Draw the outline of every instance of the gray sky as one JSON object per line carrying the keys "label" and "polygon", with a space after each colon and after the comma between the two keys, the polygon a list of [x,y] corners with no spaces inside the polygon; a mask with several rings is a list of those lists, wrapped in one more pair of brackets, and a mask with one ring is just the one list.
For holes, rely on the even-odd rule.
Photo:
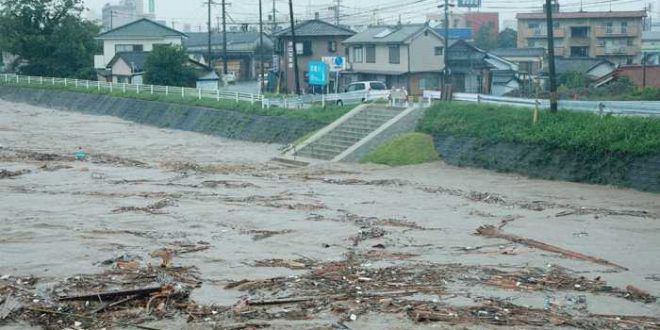
{"label": "gray sky", "polygon": [[[396,23],[400,14],[404,23],[409,21],[416,22],[423,21],[426,13],[440,12],[437,6],[442,0],[341,0],[341,20],[350,23],[371,22],[376,16],[386,23]],[[205,31],[206,17],[206,9],[203,4],[204,0],[156,0],[156,12],[157,18],[167,21],[169,26],[173,20],[179,28],[186,24],[191,24],[195,32],[200,25]],[[608,11],[611,5],[612,10],[642,10],[645,5],[655,3],[651,16],[660,18],[660,2],[652,0],[559,0],[562,10],[569,11],[579,11],[581,1],[585,11]],[[479,11],[500,12],[500,21],[513,20],[516,12],[539,11],[544,0],[482,0],[483,6]],[[230,17],[229,21],[253,23],[258,22],[258,0],[227,0],[230,5],[226,7]],[[332,20],[332,14],[327,8],[333,4],[335,0],[294,0],[294,10],[297,19],[304,19],[313,16],[314,12],[319,12],[322,19]],[[99,16],[104,3],[118,3],[120,0],[85,0],[86,6]],[[276,7],[278,12],[278,19],[282,19],[288,15],[288,0],[275,0]],[[265,15],[272,12],[273,0],[263,0]],[[213,13],[213,21],[215,26],[216,16],[220,16],[220,6],[215,6]],[[463,8],[457,8],[456,13],[462,13],[468,11]]]}

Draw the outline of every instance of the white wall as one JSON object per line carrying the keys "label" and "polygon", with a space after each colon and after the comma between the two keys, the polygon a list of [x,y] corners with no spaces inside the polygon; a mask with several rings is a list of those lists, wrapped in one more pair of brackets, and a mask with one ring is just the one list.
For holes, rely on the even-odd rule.
{"label": "white wall", "polygon": [[121,44],[138,44],[143,45],[143,51],[148,52],[153,51],[153,44],[163,44],[182,45],[182,37],[167,37],[165,38],[126,39],[109,39],[103,40],[104,55],[104,63],[108,64],[112,59],[115,55],[115,46]]}
{"label": "white wall", "polygon": [[411,72],[418,72],[439,71],[444,68],[444,56],[442,55],[435,56],[435,47],[443,47],[443,43],[441,39],[429,31],[426,35],[423,33],[413,39],[410,45],[411,53],[411,63],[410,68]]}
{"label": "white wall", "polygon": [[353,70],[358,72],[363,71],[375,71],[398,72],[403,73],[408,72],[408,54],[407,45],[400,45],[400,64],[389,64],[389,48],[387,45],[377,44],[375,47],[375,52],[376,56],[375,63],[367,63],[366,49],[366,45],[362,45],[363,57],[363,62],[354,62],[355,58],[354,49],[355,45],[350,45],[350,62],[351,60]]}

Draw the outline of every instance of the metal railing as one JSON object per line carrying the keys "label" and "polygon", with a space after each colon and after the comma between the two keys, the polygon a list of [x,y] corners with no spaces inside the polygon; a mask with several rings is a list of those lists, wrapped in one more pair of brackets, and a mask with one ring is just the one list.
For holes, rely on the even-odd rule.
{"label": "metal railing", "polygon": [[[558,105],[560,110],[566,110],[629,115],[660,116],[660,101],[584,101],[560,100]],[[550,102],[546,99],[532,99],[509,97],[500,97],[489,95],[465,93],[453,93],[453,100],[459,101],[516,106],[531,108],[538,106],[545,109],[550,108]]]}
{"label": "metal railing", "polygon": [[161,95],[185,98],[210,99],[218,101],[227,100],[237,102],[248,102],[251,104],[260,104],[265,107],[264,97],[260,94],[238,92],[232,91],[214,90],[195,88],[138,84],[119,83],[76,79],[34,76],[28,76],[12,74],[2,74],[0,77],[0,83],[15,85],[25,85],[37,87],[42,86],[55,86],[80,90],[85,90],[91,92],[116,92],[127,94]]}

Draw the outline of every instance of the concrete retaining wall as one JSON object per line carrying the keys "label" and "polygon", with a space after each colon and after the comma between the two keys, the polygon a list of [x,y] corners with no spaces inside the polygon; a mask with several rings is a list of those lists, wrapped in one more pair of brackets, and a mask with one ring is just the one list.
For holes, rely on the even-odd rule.
{"label": "concrete retaining wall", "polygon": [[323,127],[323,123],[307,120],[249,114],[240,112],[141,100],[83,93],[51,90],[45,90],[0,86],[0,98],[7,101],[24,103],[61,110],[75,111],[84,113],[102,115],[109,115],[139,123],[158,127],[178,129],[203,133],[211,135],[256,142],[279,143],[283,144],[290,143],[310,132]]}
{"label": "concrete retaining wall", "polygon": [[435,135],[434,140],[436,148],[443,160],[449,164],[460,166],[478,167],[500,171],[521,173],[533,177],[579,182],[614,185],[655,192],[660,192],[660,154],[648,156],[635,156],[615,154],[590,153],[548,148],[543,146],[507,143],[494,143],[482,141],[475,138],[444,135]]}

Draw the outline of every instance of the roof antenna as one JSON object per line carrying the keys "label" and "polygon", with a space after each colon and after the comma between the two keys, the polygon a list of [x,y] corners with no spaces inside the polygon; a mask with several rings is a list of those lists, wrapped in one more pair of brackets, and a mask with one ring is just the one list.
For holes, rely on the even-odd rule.
{"label": "roof antenna", "polygon": [[609,11],[612,12],[612,0],[610,0],[609,3]]}
{"label": "roof antenna", "polygon": [[[578,11],[583,12],[584,12],[583,7],[583,0],[580,0],[580,10]],[[611,12],[611,9],[610,10]]]}

